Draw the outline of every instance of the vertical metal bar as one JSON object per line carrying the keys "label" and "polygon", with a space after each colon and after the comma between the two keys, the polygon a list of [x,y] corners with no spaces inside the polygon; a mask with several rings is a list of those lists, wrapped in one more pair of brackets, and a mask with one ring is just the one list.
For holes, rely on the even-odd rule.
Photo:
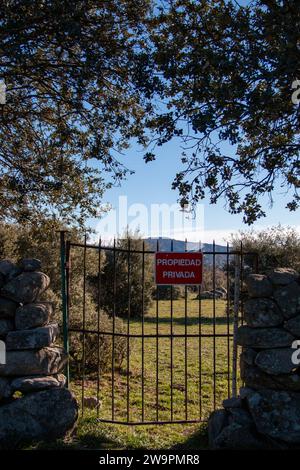
{"label": "vertical metal bar", "polygon": [[[202,419],[202,308],[201,289],[201,285],[199,285],[198,290],[198,323],[199,345],[198,356],[199,366],[199,419]],[[199,251],[201,251],[201,242],[199,242]]]}
{"label": "vertical metal bar", "polygon": [[240,266],[239,255],[235,254],[235,270],[234,293],[234,309],[233,332],[233,346],[232,369],[232,396],[236,398],[237,390],[237,340],[238,322],[239,310],[240,288]]}
{"label": "vertical metal bar", "polygon": [[144,308],[145,310],[144,301],[144,294],[145,272],[145,243],[143,240],[142,247],[142,421],[146,420],[145,419],[144,398],[145,376],[145,341],[144,334],[145,336],[144,313]]}
{"label": "vertical metal bar", "polygon": [[[173,285],[171,285],[171,300],[170,298],[171,306],[170,304],[171,310],[170,314],[171,318],[171,326],[170,347],[170,352],[171,356],[170,367],[171,378],[170,376],[171,396],[171,421],[173,421],[173,332]],[[171,241],[171,252],[173,252],[173,238]]]}
{"label": "vertical metal bar", "polygon": [[216,272],[215,251],[215,240],[213,240],[213,397],[214,411],[216,408],[216,298],[215,294],[216,286],[216,275],[215,270]]}
{"label": "vertical metal bar", "polygon": [[83,318],[82,316],[83,321],[83,325],[82,348],[82,395],[81,399],[82,411],[82,416],[84,412],[84,407],[85,385],[85,367],[86,357],[85,344],[86,316],[86,258],[87,240],[87,236],[85,233],[84,242],[84,246],[83,269]]}
{"label": "vertical metal bar", "polygon": [[254,267],[255,273],[258,273],[259,265],[259,257],[257,252],[254,256],[255,260],[254,263]]}
{"label": "vertical metal bar", "polygon": [[[61,273],[61,287],[62,305],[63,327],[63,338],[64,350],[67,355],[69,355],[69,349],[68,326],[68,307],[67,288],[66,265],[66,250],[65,235],[66,231],[62,230],[58,233],[60,233],[60,251]],[[68,387],[69,383],[69,362],[68,360],[65,369],[65,373]]]}
{"label": "vertical metal bar", "polygon": [[112,387],[111,391],[112,401],[111,408],[112,420],[114,420],[115,416],[115,330],[116,308],[116,241],[114,238],[113,255],[113,320],[112,343],[112,355],[111,359],[112,365]]}
{"label": "vertical metal bar", "polygon": [[71,248],[70,241],[66,241],[66,278],[67,306],[67,316],[66,320],[67,326],[67,343],[66,347],[67,361],[65,367],[66,382],[66,386],[69,387],[70,380],[69,359],[69,339],[68,335],[69,323],[70,301],[71,297],[70,292],[70,284],[71,262]]}
{"label": "vertical metal bar", "polygon": [[128,241],[127,264],[127,276],[128,298],[128,305],[127,328],[127,422],[131,421],[130,420],[130,326],[131,306],[131,277],[130,279],[131,271],[131,263],[130,250],[131,248],[130,239],[128,235]]}
{"label": "vertical metal bar", "polygon": [[243,287],[243,269],[244,263],[243,256],[244,258],[243,249],[243,244],[241,240],[240,245],[240,308],[241,324],[245,323],[244,322],[244,308],[242,295],[241,295]]}
{"label": "vertical metal bar", "polygon": [[[159,332],[159,287],[160,286],[156,285],[156,419],[158,422],[159,418],[159,336],[158,338]],[[159,241],[157,238],[157,243],[156,250],[158,253],[159,249]]]}
{"label": "vertical metal bar", "polygon": [[[185,419],[188,420],[188,358],[187,354],[188,349],[187,334],[188,334],[187,327],[187,286],[185,286],[185,309],[184,307],[185,315],[184,319],[185,331],[185,335],[184,342],[185,352],[184,354],[185,364],[184,368],[185,372]],[[185,240],[185,253],[187,250],[187,240]]]}
{"label": "vertical metal bar", "polygon": [[226,286],[227,292],[226,299],[227,307],[226,305],[227,319],[227,391],[228,399],[230,396],[230,282],[229,278],[230,274],[230,268],[229,264],[230,260],[229,253],[229,245],[227,241],[226,254],[226,278],[227,282]]}
{"label": "vertical metal bar", "polygon": [[97,371],[98,369],[97,378],[97,416],[99,419],[99,413],[100,409],[99,405],[100,401],[100,376],[101,372],[100,367],[101,362],[100,361],[100,326],[101,304],[101,290],[102,286],[101,279],[102,275],[101,274],[101,238],[99,239],[98,256],[98,291],[97,314],[97,329],[98,333],[97,342],[98,349],[97,353]]}

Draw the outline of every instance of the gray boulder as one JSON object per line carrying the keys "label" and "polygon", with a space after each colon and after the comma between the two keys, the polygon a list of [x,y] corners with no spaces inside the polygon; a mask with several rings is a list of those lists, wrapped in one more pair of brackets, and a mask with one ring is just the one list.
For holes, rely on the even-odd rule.
{"label": "gray boulder", "polygon": [[[296,373],[276,375],[270,375],[266,373],[257,366],[250,366],[244,363],[241,369],[241,377],[244,382],[246,386],[246,390],[254,389],[257,390],[264,389],[285,390],[296,391],[300,391],[300,376]],[[242,393],[242,389],[240,389],[240,394],[242,398],[246,397]]]}
{"label": "gray boulder", "polygon": [[229,423],[235,422],[241,425],[249,426],[253,426],[253,422],[252,418],[250,414],[246,409],[240,408],[233,408],[229,409]]}
{"label": "gray boulder", "polygon": [[234,421],[225,427],[222,431],[217,437],[214,442],[214,449],[250,450],[262,450],[267,448],[266,442],[263,439],[263,438],[256,433],[254,426],[250,426],[249,424],[241,424]]}
{"label": "gray boulder", "polygon": [[246,322],[249,326],[258,328],[265,327],[269,327],[276,326],[280,325],[283,321],[283,317],[277,305],[273,300],[265,298],[253,298],[246,301],[244,305],[244,315]]}
{"label": "gray boulder", "polygon": [[41,326],[47,325],[52,315],[53,311],[53,306],[51,302],[39,302],[34,304],[30,303],[20,307],[16,310],[15,321],[15,325],[17,330],[24,330]]}
{"label": "gray boulder", "polygon": [[30,303],[35,302],[42,293],[49,287],[50,283],[50,279],[46,274],[39,272],[25,272],[14,278],[4,286],[2,290],[2,294],[7,297],[18,302],[26,304]]}
{"label": "gray boulder", "polygon": [[240,397],[243,401],[248,396],[253,393],[253,389],[252,389],[248,387],[241,387],[240,390]]}
{"label": "gray boulder", "polygon": [[293,283],[276,290],[274,294],[274,298],[278,305],[285,319],[289,319],[296,316],[298,314],[300,314],[300,286],[297,282],[293,282]]}
{"label": "gray boulder", "polygon": [[22,259],[19,264],[20,267],[22,271],[28,272],[39,271],[41,270],[41,262],[39,259],[31,258],[25,258],[27,259]]}
{"label": "gray boulder", "polygon": [[4,286],[5,282],[5,277],[1,272],[0,274],[0,289]]}
{"label": "gray boulder", "polygon": [[268,274],[269,281],[270,280],[274,286],[282,286],[287,285],[299,279],[299,273],[293,269],[289,268],[277,268]]}
{"label": "gray boulder", "polygon": [[211,449],[215,449],[216,447],[215,443],[217,438],[222,431],[228,424],[228,415],[226,411],[222,409],[213,412],[210,416],[208,422],[208,432],[209,446]]}
{"label": "gray boulder", "polygon": [[0,365],[0,376],[14,376],[37,375],[50,375],[60,373],[66,363],[67,357],[61,348],[53,347],[47,347],[36,351],[35,350],[15,351],[7,351],[6,356],[6,365]]}
{"label": "gray boulder", "polygon": [[59,333],[59,329],[57,324],[53,324],[42,327],[40,327],[30,330],[21,330],[13,331],[7,334],[6,341],[6,345],[7,351],[12,350],[16,350],[37,349],[45,347],[52,345],[55,341]]}
{"label": "gray boulder", "polygon": [[78,416],[78,407],[75,398],[70,391],[64,388],[55,388],[31,394],[18,399],[11,403],[0,407],[0,444],[2,448],[13,447],[24,441],[35,441],[53,439],[62,437],[73,428]]}
{"label": "gray boulder", "polygon": [[29,393],[49,389],[51,388],[64,387],[66,383],[66,377],[62,374],[58,374],[51,376],[44,376],[36,377],[38,376],[20,377],[15,379],[11,382],[10,386],[13,391],[19,391],[23,393]]}
{"label": "gray boulder", "polygon": [[237,342],[240,346],[253,348],[264,349],[278,348],[282,347],[291,346],[294,338],[290,333],[280,328],[253,328],[246,326],[242,326],[238,328],[237,338]]}
{"label": "gray boulder", "polygon": [[9,299],[0,297],[0,318],[14,318],[18,304],[15,302]]}
{"label": "gray boulder", "polygon": [[255,359],[255,364],[261,369],[268,374],[278,375],[283,374],[289,374],[298,367],[292,362],[292,353],[295,351],[291,348],[280,348],[278,349],[269,349],[261,351],[258,353]]}
{"label": "gray boulder", "polygon": [[4,399],[5,398],[9,398],[12,394],[12,389],[11,389],[9,380],[6,378],[0,377],[0,400]]}
{"label": "gray boulder", "polygon": [[249,365],[241,360],[241,377],[247,389],[252,388],[250,389],[272,388],[276,388],[275,383],[272,376],[265,373],[255,365]]}
{"label": "gray boulder", "polygon": [[236,408],[241,408],[242,406],[242,402],[241,398],[237,397],[233,397],[223,400],[223,407],[227,409]]}
{"label": "gray boulder", "polygon": [[280,440],[289,443],[296,444],[300,444],[300,393],[270,390],[260,390],[247,398],[248,406],[258,431],[259,432],[272,438]]}
{"label": "gray boulder", "polygon": [[214,296],[213,292],[209,291],[203,291],[202,293],[201,291],[200,298],[203,299],[213,299],[214,297]]}
{"label": "gray boulder", "polygon": [[0,338],[5,338],[8,333],[14,329],[14,325],[12,320],[8,319],[0,319]]}
{"label": "gray boulder", "polygon": [[267,276],[266,275],[256,274],[251,274],[245,279],[245,283],[247,287],[248,293],[250,297],[270,297],[272,294],[273,290],[272,285]]}
{"label": "gray boulder", "polygon": [[240,356],[240,359],[246,363],[250,365],[252,365],[254,364],[257,353],[258,352],[250,348],[244,348]]}
{"label": "gray boulder", "polygon": [[298,316],[292,318],[288,320],[284,323],[284,328],[290,332],[292,334],[297,337],[300,337],[300,315],[296,315]]}
{"label": "gray boulder", "polygon": [[298,373],[298,372],[295,373],[278,375],[278,376],[273,377],[273,382],[275,382],[276,386],[274,386],[274,389],[291,391],[300,392],[300,377]]}
{"label": "gray boulder", "polygon": [[4,277],[7,282],[9,280],[21,273],[21,271],[12,261],[8,260],[1,260],[0,263],[0,272]]}

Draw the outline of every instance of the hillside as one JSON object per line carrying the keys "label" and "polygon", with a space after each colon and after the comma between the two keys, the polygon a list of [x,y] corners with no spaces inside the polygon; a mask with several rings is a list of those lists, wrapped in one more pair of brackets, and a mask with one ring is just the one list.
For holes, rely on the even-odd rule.
{"label": "hillside", "polygon": [[[185,251],[185,242],[181,240],[177,240],[163,237],[155,238],[148,237],[144,239],[151,250],[156,250],[158,240],[159,250],[162,251],[171,251],[173,240],[173,251],[178,252]],[[223,266],[226,262],[226,255],[217,255],[215,257],[216,266]],[[195,242],[187,242],[187,251],[199,251],[199,243]],[[203,243],[201,249],[205,252],[211,252],[213,249],[213,244]],[[218,253],[226,253],[226,246],[215,244],[215,252]],[[213,263],[213,255],[207,253],[204,257],[206,263],[211,264]]]}

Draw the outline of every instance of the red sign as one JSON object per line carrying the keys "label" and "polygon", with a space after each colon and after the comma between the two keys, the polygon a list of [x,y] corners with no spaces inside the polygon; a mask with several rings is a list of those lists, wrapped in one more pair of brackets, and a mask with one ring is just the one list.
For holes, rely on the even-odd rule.
{"label": "red sign", "polygon": [[161,285],[172,285],[176,284],[193,285],[198,285],[202,283],[202,277],[203,255],[201,252],[157,252],[155,256],[155,268],[156,284]]}

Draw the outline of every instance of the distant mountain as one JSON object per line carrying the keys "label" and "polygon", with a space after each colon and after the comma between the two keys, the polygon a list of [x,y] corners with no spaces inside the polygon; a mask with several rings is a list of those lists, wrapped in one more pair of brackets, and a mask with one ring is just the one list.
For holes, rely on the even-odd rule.
{"label": "distant mountain", "polygon": [[[185,251],[185,248],[190,252],[195,251],[199,251],[199,243],[195,242],[187,242],[187,248],[184,241],[161,237],[155,238],[149,237],[144,239],[151,250],[156,250],[158,241],[159,251],[172,251],[172,241],[173,243],[173,251],[178,252]],[[226,256],[216,255],[215,258],[216,266],[223,266],[226,262]],[[209,252],[213,251],[213,244],[203,243],[201,249],[205,252]],[[215,252],[218,253],[222,252],[226,253],[226,246],[215,244]],[[209,264],[213,264],[213,255],[209,254],[204,255],[205,262]]]}

